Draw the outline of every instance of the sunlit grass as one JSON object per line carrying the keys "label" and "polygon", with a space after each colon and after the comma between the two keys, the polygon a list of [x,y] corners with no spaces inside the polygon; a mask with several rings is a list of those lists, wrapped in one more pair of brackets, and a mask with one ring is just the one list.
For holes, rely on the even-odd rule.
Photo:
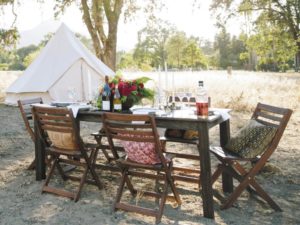
{"label": "sunlit grass", "polygon": [[224,71],[202,71],[198,72],[168,72],[168,76],[167,80],[165,71],[160,73],[156,72],[142,73],[137,72],[133,73],[124,73],[124,76],[127,76],[131,78],[137,77],[142,75],[151,77],[154,81],[154,86],[158,92],[159,85],[163,91],[167,91],[169,94],[173,91],[178,92],[191,92],[195,93],[197,86],[199,80],[203,80],[204,84],[208,91],[213,107],[223,107],[230,108],[236,111],[252,111],[258,102],[296,109],[298,106],[300,99],[300,74],[298,73],[291,74],[269,73],[256,72],[234,71],[230,76]]}

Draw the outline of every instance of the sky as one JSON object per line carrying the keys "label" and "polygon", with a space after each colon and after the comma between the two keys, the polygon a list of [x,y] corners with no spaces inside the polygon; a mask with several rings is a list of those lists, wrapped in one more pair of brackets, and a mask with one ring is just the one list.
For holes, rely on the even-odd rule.
{"label": "sky", "polygon": [[[166,7],[158,14],[162,19],[166,20],[175,25],[178,30],[183,31],[189,36],[191,35],[205,39],[213,40],[214,36],[218,31],[214,25],[215,21],[210,12],[209,9],[210,0],[200,0],[200,7],[193,7],[194,0],[164,0]],[[43,4],[37,3],[37,0],[20,0],[20,6],[15,5],[15,10],[18,16],[17,19],[16,24],[19,31],[26,31],[36,27],[42,23],[47,24],[47,22],[54,20],[54,0],[45,0]],[[136,17],[136,19],[126,23],[125,24],[123,18],[120,19],[118,31],[118,50],[128,50],[133,49],[137,39],[137,31],[145,27],[146,23],[144,16],[141,14]],[[56,23],[58,27],[61,22],[65,23],[72,31],[81,33],[89,37],[86,27],[82,21],[81,13],[78,6],[73,4],[69,7],[68,7],[64,14],[58,18]],[[4,10],[4,19],[0,21],[0,28],[10,26],[13,20],[11,9],[6,7]],[[236,21],[233,21],[228,28],[228,31],[232,34],[238,35],[240,33],[239,26]],[[54,33],[56,28],[52,28]]]}

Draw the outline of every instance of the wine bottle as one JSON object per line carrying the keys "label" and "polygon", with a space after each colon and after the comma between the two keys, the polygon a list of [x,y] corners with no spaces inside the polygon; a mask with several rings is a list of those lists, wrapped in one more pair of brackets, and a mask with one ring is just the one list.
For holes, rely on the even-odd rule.
{"label": "wine bottle", "polygon": [[115,91],[113,103],[114,108],[114,112],[121,112],[122,110],[121,98],[118,88],[118,86],[116,86]]}
{"label": "wine bottle", "polygon": [[199,81],[198,84],[198,88],[196,97],[196,101],[197,115],[207,117],[208,115],[208,109],[209,101],[207,91],[204,87],[204,85],[203,81]]}
{"label": "wine bottle", "polygon": [[105,111],[111,111],[111,107],[110,98],[111,92],[109,84],[108,76],[105,76],[105,82],[102,92],[102,110]]}
{"label": "wine bottle", "polygon": [[104,92],[103,91],[102,98],[102,110],[106,111],[110,111],[110,103],[108,93]]}

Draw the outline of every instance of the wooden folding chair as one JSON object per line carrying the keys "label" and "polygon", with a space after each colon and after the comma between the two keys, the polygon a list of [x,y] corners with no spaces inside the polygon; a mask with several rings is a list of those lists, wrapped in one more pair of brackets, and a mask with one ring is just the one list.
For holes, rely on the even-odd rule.
{"label": "wooden folding chair", "polygon": [[[259,103],[258,104],[251,118],[262,124],[276,128],[276,132],[273,138],[261,155],[253,158],[245,158],[229,152],[228,149],[219,147],[211,147],[210,151],[214,154],[221,163],[218,165],[217,169],[212,176],[212,182],[214,183],[220,175],[224,172],[230,175],[240,183],[226,200],[221,207],[221,209],[226,209],[232,206],[233,204],[246,188],[251,193],[255,193],[263,199],[276,211],[282,211],[281,209],[264,190],[257,182],[255,179],[256,174],[262,169],[269,158],[276,149],[286,127],[293,110],[285,108],[281,108]],[[245,169],[242,165],[243,162],[249,162],[252,166],[250,170]]]}
{"label": "wooden folding chair", "polygon": [[[31,109],[32,108],[31,105],[34,104],[38,103],[42,104],[43,103],[42,98],[32,98],[34,99],[18,100],[18,103],[17,101],[25,126],[25,127],[29,134],[34,144],[35,140],[35,135],[33,129],[33,119]],[[29,166],[28,169],[31,170],[35,168],[35,159],[34,159]]]}
{"label": "wooden folding chair", "polygon": [[[102,188],[102,184],[99,179],[94,169],[93,161],[96,156],[96,150],[95,146],[89,146],[84,143],[80,137],[78,125],[73,117],[72,111],[65,108],[57,108],[35,107],[35,105],[32,109],[33,114],[36,121],[40,137],[46,149],[49,153],[51,166],[46,177],[46,179],[41,192],[48,192],[73,199],[75,202],[79,200],[80,194],[83,186],[85,182],[95,184],[100,189]],[[79,186],[75,192],[68,191],[54,187],[50,187],[49,183],[54,173],[56,167],[64,180],[70,179],[71,180],[80,181]],[[75,176],[65,173],[62,168],[61,163],[78,166],[74,172],[81,173],[81,176]],[[90,172],[92,179],[87,179],[88,172]],[[80,167],[84,168],[83,171],[76,170]]]}
{"label": "wooden folding chair", "polygon": [[[154,216],[156,219],[156,224],[160,222],[163,212],[166,200],[168,196],[168,187],[170,186],[176,201],[179,205],[182,203],[173,181],[172,174],[172,161],[171,157],[167,156],[162,153],[162,149],[155,121],[153,117],[146,115],[128,115],[112,113],[105,113],[103,116],[103,125],[105,129],[111,149],[115,150],[115,140],[119,140],[123,146],[127,155],[126,158],[119,158],[117,162],[122,171],[122,176],[113,207],[114,210],[120,209],[139,213],[150,216]],[[145,196],[155,197],[155,198],[160,200],[158,209],[146,208],[133,204],[121,202],[121,198],[124,191],[125,182],[132,196],[137,196],[138,192],[133,186],[131,177],[138,177],[159,180],[163,180],[163,188],[162,192],[157,191],[140,191]]]}

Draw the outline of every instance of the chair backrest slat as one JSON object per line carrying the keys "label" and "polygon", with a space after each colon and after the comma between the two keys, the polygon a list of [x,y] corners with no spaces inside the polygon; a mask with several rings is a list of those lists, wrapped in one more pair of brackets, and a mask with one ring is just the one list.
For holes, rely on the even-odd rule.
{"label": "chair backrest slat", "polygon": [[280,122],[282,120],[282,116],[274,116],[274,113],[273,115],[262,111],[258,112],[257,115],[258,117],[262,117],[267,119]]}
{"label": "chair backrest slat", "polygon": [[136,135],[143,136],[153,136],[153,132],[151,131],[131,129],[127,129],[115,128],[108,126],[108,130],[109,129],[111,133],[126,134],[132,136]]}
{"label": "chair backrest slat", "polygon": [[32,127],[30,124],[30,122],[28,121],[33,119],[31,109],[32,108],[31,105],[37,103],[43,104],[42,98],[32,98],[34,99],[18,100],[18,106],[20,110],[22,116],[26,129],[28,132],[32,140],[35,141],[35,135]]}
{"label": "chair backrest slat", "polygon": [[159,137],[154,118],[148,115],[127,115],[115,113],[103,113],[103,125],[105,129],[111,149],[114,151],[114,141],[115,139],[127,142],[141,142],[150,143],[154,144],[154,152],[160,159],[162,163],[166,163],[165,159],[162,153],[162,148],[159,139]]}
{"label": "chair backrest slat", "polygon": [[56,121],[56,122],[54,121],[42,120],[40,121],[42,125],[56,126],[59,127],[72,127],[72,121]]}
{"label": "chair backrest slat", "polygon": [[67,122],[71,122],[72,120],[69,116],[63,115],[59,114],[61,115],[56,115],[44,114],[40,114],[40,116],[41,120],[50,121],[56,121]]}
{"label": "chair backrest slat", "polygon": [[148,124],[150,123],[145,123],[142,121],[136,121],[132,122],[131,120],[131,122],[125,121],[127,122],[121,122],[111,121],[109,123],[111,128],[112,127],[120,127],[125,128],[142,129],[151,129],[151,125]]}
{"label": "chair backrest slat", "polygon": [[79,131],[75,123],[73,116],[72,111],[65,108],[33,107],[32,111],[38,123],[39,132],[42,136],[42,137],[46,143],[48,138],[52,142],[47,144],[61,149],[70,150],[79,150],[81,144],[80,140]]}
{"label": "chair backrest slat", "polygon": [[272,123],[262,119],[257,119],[255,120],[262,124],[269,126],[276,127],[274,128],[279,128],[279,125],[277,124]]}
{"label": "chair backrest slat", "polygon": [[41,126],[43,130],[48,131],[52,131],[66,133],[72,133],[72,127],[68,127],[54,126],[43,125]]}
{"label": "chair backrest slat", "polygon": [[42,104],[43,103],[42,98],[38,97],[39,98],[26,99],[17,101],[19,102],[23,105],[29,105],[38,103]]}
{"label": "chair backrest slat", "polygon": [[258,103],[256,108],[254,112],[253,111],[252,119],[256,119],[257,121],[266,125],[272,126],[277,128],[277,130],[271,143],[270,142],[270,147],[265,151],[266,155],[270,156],[277,147],[289,120],[291,116],[292,112],[292,110],[287,108],[282,108],[268,105],[260,103]]}

